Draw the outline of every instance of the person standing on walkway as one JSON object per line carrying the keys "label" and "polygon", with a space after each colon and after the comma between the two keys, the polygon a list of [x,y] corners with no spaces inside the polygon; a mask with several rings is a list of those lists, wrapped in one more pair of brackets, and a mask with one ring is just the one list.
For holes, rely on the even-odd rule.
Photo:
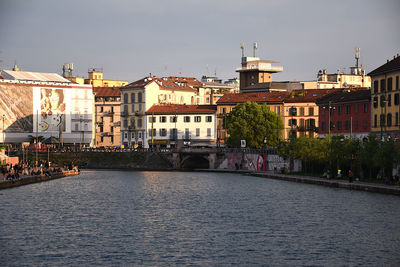
{"label": "person standing on walkway", "polygon": [[349,183],[352,183],[353,182],[353,178],[354,174],[353,174],[352,170],[349,170],[348,175]]}

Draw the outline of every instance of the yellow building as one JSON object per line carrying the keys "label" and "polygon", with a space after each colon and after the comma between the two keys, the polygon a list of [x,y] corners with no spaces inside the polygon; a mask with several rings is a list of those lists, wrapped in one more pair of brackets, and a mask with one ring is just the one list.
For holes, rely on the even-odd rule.
{"label": "yellow building", "polygon": [[268,106],[269,108],[283,119],[283,102],[285,98],[289,96],[289,92],[256,92],[252,93],[239,93],[237,94],[231,93],[223,95],[217,102],[217,144],[225,144],[228,136],[226,132],[224,122],[225,117],[229,114],[236,105],[247,102],[255,102],[259,104],[263,104]]}
{"label": "yellow building", "polygon": [[88,73],[88,79],[84,79],[85,84],[92,84],[94,88],[95,87],[120,87],[124,86],[128,84],[128,81],[114,80],[107,80],[103,79],[103,69],[101,68],[89,68]]}
{"label": "yellow building", "polygon": [[400,126],[399,122],[400,102],[399,98],[400,90],[399,80],[400,74],[400,57],[398,53],[393,59],[369,73],[368,75],[371,76],[372,82],[371,95],[372,105],[371,132],[378,134],[380,137],[390,137],[398,139],[400,134]]}

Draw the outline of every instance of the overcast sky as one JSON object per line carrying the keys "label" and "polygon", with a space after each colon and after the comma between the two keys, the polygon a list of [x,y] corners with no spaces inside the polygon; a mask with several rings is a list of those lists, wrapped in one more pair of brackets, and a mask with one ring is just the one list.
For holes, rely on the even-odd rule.
{"label": "overcast sky", "polygon": [[76,75],[87,77],[87,68],[93,67],[104,67],[104,78],[134,81],[151,73],[156,76],[177,75],[196,77],[215,74],[222,79],[237,77],[236,68],[240,67],[240,43],[245,42],[245,55],[252,56],[252,42],[258,42],[259,47],[255,54],[262,59],[279,61],[285,71],[275,75],[273,80],[314,80],[319,69],[327,69],[329,73],[354,65],[354,51],[356,46],[361,48],[361,62],[368,72],[381,65],[400,51],[400,0],[264,0],[98,0],[94,1],[76,0],[59,1],[53,0],[0,0],[0,51],[1,69],[11,69],[15,60],[22,70],[29,71],[62,73],[62,63],[74,62]]}

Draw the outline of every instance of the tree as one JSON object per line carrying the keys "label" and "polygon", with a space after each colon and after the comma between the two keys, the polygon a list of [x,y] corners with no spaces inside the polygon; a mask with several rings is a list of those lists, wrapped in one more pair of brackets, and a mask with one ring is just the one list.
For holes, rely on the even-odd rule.
{"label": "tree", "polygon": [[242,139],[246,140],[246,147],[254,147],[261,148],[265,146],[264,141],[265,137],[267,137],[267,143],[268,147],[278,146],[277,145],[280,139],[283,126],[281,119],[265,105],[260,105],[254,102],[247,102],[242,104],[238,104],[230,113],[226,118],[226,126],[229,137],[227,141],[229,146],[240,146],[240,140]]}

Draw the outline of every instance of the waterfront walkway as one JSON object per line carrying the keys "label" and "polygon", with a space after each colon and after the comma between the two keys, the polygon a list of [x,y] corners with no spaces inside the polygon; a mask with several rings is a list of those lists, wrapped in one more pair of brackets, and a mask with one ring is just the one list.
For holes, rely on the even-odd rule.
{"label": "waterfront walkway", "polygon": [[330,179],[307,176],[296,175],[275,173],[271,171],[262,172],[258,171],[244,170],[237,170],[219,169],[207,170],[203,169],[198,171],[222,172],[241,173],[241,174],[274,179],[303,183],[313,184],[346,189],[364,191],[396,195],[400,196],[400,186],[373,183],[369,183],[357,181],[349,182],[346,180]]}

